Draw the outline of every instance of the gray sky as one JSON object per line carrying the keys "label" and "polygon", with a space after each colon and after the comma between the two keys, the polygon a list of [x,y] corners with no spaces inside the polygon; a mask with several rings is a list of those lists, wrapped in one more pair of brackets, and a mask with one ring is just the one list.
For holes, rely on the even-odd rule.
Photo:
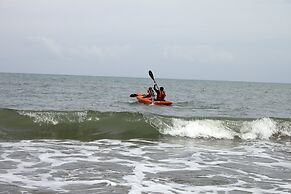
{"label": "gray sky", "polygon": [[275,82],[286,82],[291,83],[291,0],[77,0],[0,0],[0,72],[46,73],[138,77],[145,77],[149,69],[153,70],[156,76],[167,78],[250,81]]}

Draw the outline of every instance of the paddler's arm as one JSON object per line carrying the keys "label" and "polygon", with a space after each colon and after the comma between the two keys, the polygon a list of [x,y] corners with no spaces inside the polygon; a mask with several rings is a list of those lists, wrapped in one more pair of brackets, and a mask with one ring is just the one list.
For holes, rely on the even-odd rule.
{"label": "paddler's arm", "polygon": [[154,86],[154,90],[156,91],[157,94],[159,91],[159,89],[156,83]]}

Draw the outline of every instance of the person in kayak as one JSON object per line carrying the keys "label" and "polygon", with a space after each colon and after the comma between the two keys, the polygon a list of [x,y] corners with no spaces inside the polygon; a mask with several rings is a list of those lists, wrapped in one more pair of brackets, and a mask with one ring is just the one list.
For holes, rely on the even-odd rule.
{"label": "person in kayak", "polygon": [[166,94],[163,87],[158,88],[160,87],[157,86],[157,84],[154,85],[154,90],[155,90],[157,94],[157,98],[154,100],[159,101],[165,101]]}
{"label": "person in kayak", "polygon": [[149,87],[147,91],[147,94],[143,96],[146,97],[144,98],[151,97],[153,101],[155,98],[154,89],[153,91],[152,87]]}

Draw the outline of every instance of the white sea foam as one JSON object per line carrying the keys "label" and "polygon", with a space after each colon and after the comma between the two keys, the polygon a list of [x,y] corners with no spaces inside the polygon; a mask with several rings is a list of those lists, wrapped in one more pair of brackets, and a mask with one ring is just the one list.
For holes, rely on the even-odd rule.
{"label": "white sea foam", "polygon": [[180,119],[173,119],[173,125],[168,128],[163,130],[162,133],[174,136],[188,137],[195,138],[207,138],[228,139],[233,139],[234,137],[234,132],[233,132],[225,126],[224,126],[222,121],[214,120],[194,120],[188,121]]}
{"label": "white sea foam", "polygon": [[243,126],[240,131],[241,133],[241,138],[244,139],[268,139],[274,134],[278,132],[275,121],[274,121],[269,118],[263,118],[250,122],[245,122]]}
{"label": "white sea foam", "polygon": [[[33,122],[40,124],[51,124],[56,125],[60,123],[65,121],[72,122],[80,122],[78,123],[85,121],[87,117],[87,112],[76,112],[72,113],[72,116],[70,113],[58,112],[37,112],[19,111],[17,112],[21,115],[27,116],[33,119]],[[98,120],[100,119],[95,119]]]}
{"label": "white sea foam", "polygon": [[285,127],[281,129],[276,125],[278,125],[276,121],[270,118],[265,118],[259,119],[252,121],[233,121],[231,126],[228,125],[228,121],[224,120],[201,119],[193,120],[189,120],[174,118],[171,120],[171,124],[162,121],[161,119],[151,120],[151,122],[155,122],[155,125],[158,129],[160,133],[167,135],[184,137],[197,138],[204,138],[227,139],[233,139],[236,137],[246,140],[261,139],[265,140],[269,139],[274,135],[280,132],[282,134],[286,136],[291,136],[290,129]]}
{"label": "white sea foam", "polygon": [[41,124],[42,123],[44,123],[56,125],[60,122],[56,119],[56,116],[51,114],[48,112],[31,112],[23,111],[19,111],[17,112],[21,115],[27,116],[33,119],[33,122]]}
{"label": "white sea foam", "polygon": [[[272,150],[275,144],[270,142],[259,142],[254,144],[243,141],[240,147],[232,147],[202,145],[199,143],[194,145],[174,144],[133,140],[128,141],[112,140],[102,140],[91,142],[38,140],[36,141],[6,142],[0,142],[0,150],[5,151],[0,154],[1,161],[4,165],[0,175],[0,182],[9,185],[15,185],[15,193],[20,190],[30,193],[36,190],[45,193],[53,191],[65,193],[77,192],[82,193],[89,192],[99,193],[102,189],[106,192],[131,193],[227,193],[237,192],[268,193],[290,193],[287,175],[290,171],[289,159],[275,154]],[[284,145],[279,149],[290,149]]]}

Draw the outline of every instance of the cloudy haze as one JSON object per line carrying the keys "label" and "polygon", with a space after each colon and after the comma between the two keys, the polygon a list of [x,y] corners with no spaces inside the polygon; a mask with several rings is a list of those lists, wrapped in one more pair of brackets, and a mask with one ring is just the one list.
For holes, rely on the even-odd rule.
{"label": "cloudy haze", "polygon": [[146,77],[148,69],[152,69],[157,76],[167,78],[176,78],[218,80],[253,81],[272,82],[291,82],[291,1],[287,0],[78,0],[0,0],[0,72],[10,72],[97,75],[107,76]]}

